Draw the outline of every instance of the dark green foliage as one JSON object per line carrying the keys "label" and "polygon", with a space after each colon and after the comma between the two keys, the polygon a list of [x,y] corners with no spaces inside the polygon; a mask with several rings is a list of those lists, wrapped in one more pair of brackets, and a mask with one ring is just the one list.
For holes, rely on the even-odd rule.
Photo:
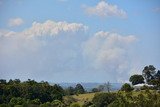
{"label": "dark green foliage", "polygon": [[94,104],[90,101],[85,101],[83,105],[81,106],[84,107],[89,107],[93,105]]}
{"label": "dark green foliage", "polygon": [[36,105],[40,105],[41,103],[42,102],[38,99],[33,99],[35,100],[31,100],[30,103],[31,104]]}
{"label": "dark green foliage", "polygon": [[150,80],[154,79],[154,76],[156,72],[155,70],[156,68],[152,65],[151,65],[144,67],[144,68],[142,72],[142,74],[146,80],[147,84]]}
{"label": "dark green foliage", "polygon": [[22,105],[25,101],[25,99],[18,97],[14,97],[10,100],[9,104],[12,106],[18,105]]}
{"label": "dark green foliage", "polygon": [[134,74],[136,75],[132,75],[129,80],[131,83],[132,81],[132,85],[134,85],[144,83],[144,79],[142,75],[140,75]]}
{"label": "dark green foliage", "polygon": [[82,107],[78,104],[80,103],[73,103],[69,106],[72,107]]}
{"label": "dark green foliage", "polygon": [[84,94],[85,92],[85,91],[82,85],[80,84],[78,84],[74,87],[76,88],[69,86],[71,87],[66,88],[65,91],[65,95],[75,95],[76,93],[76,95],[80,94]]}
{"label": "dark green foliage", "polygon": [[106,107],[116,99],[116,94],[112,93],[99,93],[95,94],[95,95],[92,101],[95,106],[98,107]]}
{"label": "dark green foliage", "polygon": [[155,75],[155,78],[159,80],[160,80],[160,71],[159,69]]}
{"label": "dark green foliage", "polygon": [[49,85],[47,82],[43,82],[43,81],[38,83],[38,82],[29,79],[28,81],[22,82],[18,79],[14,79],[16,80],[9,80],[8,84],[7,82],[6,84],[4,80],[1,82],[4,84],[0,84],[0,104],[6,103],[7,105],[10,101],[11,104],[14,100],[16,103],[16,99],[20,100],[22,98],[26,100],[29,99],[30,101],[29,103],[36,105],[36,104],[39,105],[41,103],[48,102],[46,101],[61,100],[62,102],[62,98],[64,95],[64,90],[60,86],[55,84],[54,86]]}
{"label": "dark green foliage", "polygon": [[147,84],[154,85],[154,89],[160,89],[160,70],[156,71],[156,68],[152,65],[151,65],[144,67],[144,68],[142,72],[142,76],[143,75],[145,79]]}
{"label": "dark green foliage", "polygon": [[5,79],[0,79],[0,84],[6,84],[7,83]]}
{"label": "dark green foliage", "polygon": [[19,79],[15,79],[15,80],[10,79],[8,83],[9,85],[18,84],[21,82]]}
{"label": "dark green foliage", "polygon": [[122,85],[121,89],[122,91],[129,92],[133,90],[133,89],[130,84],[126,83]]}
{"label": "dark green foliage", "polygon": [[53,101],[52,101],[51,105],[54,107],[64,107],[64,104],[59,100],[55,100]]}
{"label": "dark green foliage", "polygon": [[77,94],[81,94],[85,93],[85,91],[82,85],[81,84],[77,84],[75,88],[75,93]]}
{"label": "dark green foliage", "polygon": [[137,94],[139,95],[134,95],[130,92],[125,94],[123,93],[117,93],[117,97],[118,96],[116,100],[111,103],[110,103],[108,107],[159,107],[160,105],[160,98],[159,100],[160,95],[159,94],[155,92],[150,92],[149,90],[145,92],[141,92]]}
{"label": "dark green foliage", "polygon": [[75,89],[72,87],[68,87],[65,91],[66,95],[74,95],[75,93]]}
{"label": "dark green foliage", "polygon": [[99,92],[98,88],[94,88],[93,87],[92,92]]}
{"label": "dark green foliage", "polygon": [[104,91],[105,87],[104,85],[99,85],[98,88],[99,91]]}

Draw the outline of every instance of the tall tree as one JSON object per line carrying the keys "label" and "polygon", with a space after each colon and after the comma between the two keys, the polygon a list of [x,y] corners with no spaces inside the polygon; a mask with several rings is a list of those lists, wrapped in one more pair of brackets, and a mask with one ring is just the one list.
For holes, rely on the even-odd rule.
{"label": "tall tree", "polygon": [[159,80],[160,80],[160,71],[159,69],[155,75],[155,78]]}
{"label": "tall tree", "polygon": [[70,86],[71,87],[68,87],[65,91],[67,95],[74,95],[75,93],[75,89],[74,88]]}
{"label": "tall tree", "polygon": [[0,84],[6,84],[6,80],[4,79],[0,79]]}
{"label": "tall tree", "polygon": [[155,78],[154,77],[154,76],[156,72],[155,70],[156,68],[152,65],[151,65],[144,67],[144,68],[142,72],[142,76],[143,75],[147,83],[148,83]]}
{"label": "tall tree", "polygon": [[133,86],[132,88],[131,85],[127,83],[126,83],[122,85],[121,89],[122,91],[129,92],[133,90]]}
{"label": "tall tree", "polygon": [[104,84],[104,90],[108,92],[110,92],[111,88],[111,85],[109,81],[108,82]]}
{"label": "tall tree", "polygon": [[131,83],[132,81],[132,85],[134,85],[138,84],[145,83],[144,80],[143,76],[142,75],[134,74],[136,75],[132,75],[129,80]]}
{"label": "tall tree", "polygon": [[75,90],[77,94],[81,94],[85,93],[85,91],[82,85],[81,84],[77,84],[75,88]]}

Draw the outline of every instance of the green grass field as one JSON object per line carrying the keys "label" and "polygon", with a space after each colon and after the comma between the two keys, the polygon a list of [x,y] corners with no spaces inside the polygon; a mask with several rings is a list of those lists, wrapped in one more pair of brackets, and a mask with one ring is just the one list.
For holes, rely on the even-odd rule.
{"label": "green grass field", "polygon": [[[96,93],[88,93],[86,94],[72,95],[73,98],[77,100],[77,102],[81,105],[83,105],[85,101],[92,101],[93,98]],[[137,91],[133,91],[131,92],[133,96],[138,96],[140,94],[144,94],[142,95],[146,96],[145,91],[139,91],[135,92]],[[126,93],[122,91],[121,92],[124,96],[128,93]],[[154,91],[150,90],[151,93],[154,93],[152,92]],[[118,93],[118,91],[116,92],[112,92],[114,93]]]}
{"label": "green grass field", "polygon": [[93,97],[94,97],[95,93],[88,93],[86,94],[82,94],[76,95],[72,95],[73,98],[77,100],[77,102],[81,105],[86,101],[92,101]]}

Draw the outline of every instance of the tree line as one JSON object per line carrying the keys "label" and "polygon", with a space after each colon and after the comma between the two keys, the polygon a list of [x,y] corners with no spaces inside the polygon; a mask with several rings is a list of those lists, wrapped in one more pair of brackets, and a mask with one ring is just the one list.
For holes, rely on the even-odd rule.
{"label": "tree line", "polygon": [[[25,106],[32,105],[38,105],[43,104],[47,102],[58,103],[62,102],[63,98],[63,96],[67,95],[78,94],[82,94],[86,92],[81,84],[77,84],[75,88],[72,88],[70,89],[70,87],[66,89],[64,89],[60,86],[56,84],[52,85],[51,86],[48,82],[40,81],[42,82],[37,82],[34,80],[29,79],[26,81],[22,82],[18,79],[12,80],[11,78],[8,82],[4,79],[0,79],[0,104],[5,105],[13,107],[16,105],[21,105]],[[69,90],[74,90],[73,91],[73,94],[72,91]]]}
{"label": "tree line", "polygon": [[[72,95],[77,95],[87,93],[81,84],[78,84],[74,87],[69,87],[65,89],[64,89],[60,86],[57,84],[51,85],[47,82],[44,81],[38,82],[34,80],[29,79],[26,81],[22,82],[18,79],[12,80],[11,78],[9,81],[3,80],[5,79],[0,79],[0,107],[159,107],[160,105],[160,94],[158,90],[160,89],[160,71],[156,69],[153,65],[150,65],[145,67],[142,71],[142,75],[138,74],[135,74],[131,76],[129,80],[132,84],[126,83],[122,86],[120,90],[116,92],[110,92],[111,86],[109,82],[105,83],[104,85],[100,85],[99,87],[91,89],[93,90],[91,91],[96,93],[95,94],[92,100],[88,102],[88,100],[84,101],[82,105],[79,104],[77,99],[73,98]],[[138,84],[140,84],[143,83],[149,84],[155,86],[152,88],[146,86],[142,87],[140,91],[137,92],[132,90],[135,89],[131,86]]]}

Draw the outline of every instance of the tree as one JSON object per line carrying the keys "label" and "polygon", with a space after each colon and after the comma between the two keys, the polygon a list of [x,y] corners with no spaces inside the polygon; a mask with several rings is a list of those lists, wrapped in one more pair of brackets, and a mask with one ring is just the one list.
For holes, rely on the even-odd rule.
{"label": "tree", "polygon": [[108,82],[104,84],[104,90],[108,92],[110,92],[111,88],[111,85],[109,81]]}
{"label": "tree", "polygon": [[79,103],[73,103],[69,106],[72,107],[81,107]]}
{"label": "tree", "polygon": [[122,91],[129,92],[133,90],[133,89],[130,84],[126,83],[122,85],[121,89]]}
{"label": "tree", "polygon": [[154,74],[155,78],[156,79],[160,80],[160,71],[159,69],[155,75]]}
{"label": "tree", "polygon": [[13,97],[10,101],[10,105],[14,106],[15,105],[21,105],[26,101],[22,98],[18,97]]}
{"label": "tree", "polygon": [[144,67],[144,68],[142,72],[142,76],[143,75],[147,83],[149,83],[150,80],[154,79],[154,76],[156,72],[155,70],[156,68],[152,65],[151,65]]}
{"label": "tree", "polygon": [[99,85],[98,88],[99,91],[104,91],[105,88],[104,85]]}
{"label": "tree", "polygon": [[31,100],[30,103],[31,104],[38,105],[42,104],[41,103],[40,99],[33,99],[35,100]]}
{"label": "tree", "polygon": [[96,107],[106,107],[116,99],[116,94],[114,93],[96,93],[93,98],[92,101],[95,106]]}
{"label": "tree", "polygon": [[51,103],[53,107],[64,107],[64,104],[59,100],[53,100],[55,101],[51,101],[53,102]]}
{"label": "tree", "polygon": [[136,75],[132,75],[129,80],[131,83],[132,81],[132,85],[134,85],[138,84],[145,83],[144,80],[143,76],[142,75],[134,74]]}
{"label": "tree", "polygon": [[4,79],[0,79],[0,84],[6,84],[6,80]]}
{"label": "tree", "polygon": [[81,84],[77,84],[75,88],[76,94],[81,94],[85,93],[85,91],[82,85]]}
{"label": "tree", "polygon": [[[33,80],[29,80],[24,82],[19,82],[21,81],[17,79],[15,80],[10,80],[10,82],[6,84],[0,84],[0,104],[7,103],[5,104],[9,103],[12,98],[22,98],[27,99],[33,102],[40,101],[40,103],[50,102],[54,100],[58,100],[62,101],[63,95],[64,97],[64,92],[63,88],[58,85],[56,85],[52,86],[45,82],[37,82]],[[17,99],[13,99],[12,102],[17,101]],[[37,100],[34,99],[39,99],[39,101]]]}
{"label": "tree", "polygon": [[75,89],[74,88],[70,86],[71,87],[68,87],[65,91],[66,95],[74,95],[75,93]]}
{"label": "tree", "polygon": [[98,88],[94,88],[93,87],[92,92],[96,93],[94,92],[99,92]]}

